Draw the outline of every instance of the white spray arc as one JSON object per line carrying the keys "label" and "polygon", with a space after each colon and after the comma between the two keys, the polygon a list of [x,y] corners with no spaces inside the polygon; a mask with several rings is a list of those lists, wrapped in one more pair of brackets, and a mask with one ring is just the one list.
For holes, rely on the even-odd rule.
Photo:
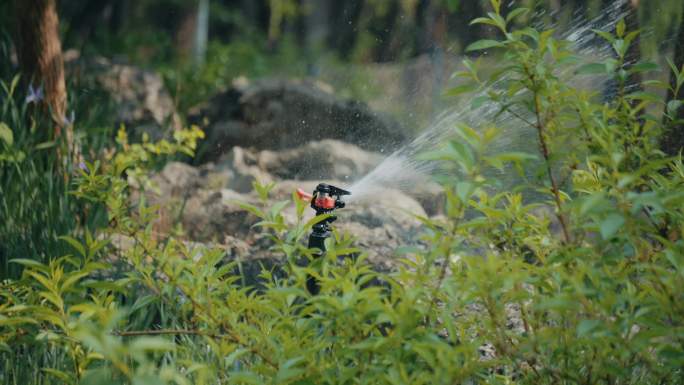
{"label": "white spray arc", "polygon": [[[499,106],[492,103],[485,103],[475,108],[469,103],[462,103],[442,113],[417,137],[390,155],[369,173],[351,185],[348,189],[352,194],[346,201],[362,202],[380,194],[388,188],[415,194],[424,185],[430,181],[432,177],[440,168],[439,162],[421,158],[420,154],[437,148],[454,136],[457,124],[465,124],[478,130],[484,123],[507,127],[524,124],[521,120],[506,112],[500,113]],[[598,17],[588,21],[579,16],[570,23],[571,27],[565,33],[561,33],[560,37],[572,43],[577,56],[593,61],[597,58],[604,58],[612,54],[609,47],[595,35],[594,30],[612,31],[619,20],[626,15],[621,11],[624,1],[617,1],[602,11]],[[511,141],[507,136],[502,136],[491,150],[508,148]],[[479,91],[479,95],[486,95],[489,89],[496,88],[497,82],[487,89]],[[593,84],[602,84],[608,79],[594,79]],[[573,76],[574,70],[560,76]],[[518,133],[525,132],[519,126]],[[518,113],[527,114],[523,110]]]}

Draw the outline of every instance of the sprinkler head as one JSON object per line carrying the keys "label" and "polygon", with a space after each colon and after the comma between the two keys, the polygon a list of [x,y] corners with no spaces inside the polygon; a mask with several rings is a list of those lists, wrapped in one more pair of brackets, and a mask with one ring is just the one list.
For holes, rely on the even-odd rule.
{"label": "sprinkler head", "polygon": [[316,215],[330,213],[339,208],[345,208],[345,203],[341,198],[346,195],[351,195],[351,192],[325,183],[320,183],[313,192],[312,194],[307,193],[301,189],[297,189],[297,194],[299,198],[310,202],[311,207],[316,211]]}

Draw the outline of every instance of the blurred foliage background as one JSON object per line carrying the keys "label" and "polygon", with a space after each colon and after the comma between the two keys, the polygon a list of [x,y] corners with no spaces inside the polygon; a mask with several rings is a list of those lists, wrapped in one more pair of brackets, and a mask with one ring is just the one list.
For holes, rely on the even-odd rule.
{"label": "blurred foliage background", "polygon": [[[87,57],[99,55],[161,71],[182,112],[219,89],[226,87],[235,77],[243,75],[248,77],[281,75],[318,78],[332,84],[342,94],[368,100],[380,94],[382,85],[371,81],[373,65],[410,63],[422,58],[435,67],[448,67],[432,74],[437,85],[449,76],[448,57],[459,57],[468,45],[477,40],[493,36],[494,30],[489,26],[470,26],[469,21],[487,12],[487,1],[482,0],[206,0],[73,0],[57,2],[63,49]],[[627,5],[637,8],[638,24],[645,30],[640,44],[645,56],[671,53],[683,8],[679,0],[634,0]],[[575,23],[597,17],[619,2],[611,0],[522,0],[506,6],[524,6],[536,11],[517,21],[520,25],[532,22],[555,26],[560,30],[568,30]],[[10,1],[0,5],[0,27],[5,35],[12,34],[14,19]],[[413,91],[408,87],[397,94],[395,99]],[[362,72],[354,65],[364,65]]]}

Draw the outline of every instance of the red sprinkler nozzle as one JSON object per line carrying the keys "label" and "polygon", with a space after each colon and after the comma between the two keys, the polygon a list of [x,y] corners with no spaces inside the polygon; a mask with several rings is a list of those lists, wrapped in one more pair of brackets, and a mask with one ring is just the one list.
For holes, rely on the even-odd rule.
{"label": "red sprinkler nozzle", "polygon": [[306,201],[311,201],[312,198],[313,200],[313,195],[306,192],[300,188],[297,188],[296,193],[299,199]]}

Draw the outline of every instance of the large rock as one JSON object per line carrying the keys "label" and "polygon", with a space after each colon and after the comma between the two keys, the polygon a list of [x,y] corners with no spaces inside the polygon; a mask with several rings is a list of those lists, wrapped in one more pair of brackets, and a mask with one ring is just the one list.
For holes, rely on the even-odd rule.
{"label": "large rock", "polygon": [[260,166],[259,153],[236,146],[232,148],[229,152],[223,155],[212,169],[214,173],[222,174],[226,176],[226,187],[242,193],[247,193],[253,191],[253,183],[258,182],[262,184],[267,184],[275,180],[269,173]]}
{"label": "large rock", "polygon": [[79,88],[86,89],[89,93],[98,92],[104,92],[105,96],[113,103],[113,111],[116,124],[122,123],[139,135],[144,132],[156,139],[160,138],[172,130],[180,128],[181,124],[180,118],[177,113],[171,96],[164,86],[163,79],[157,73],[134,66],[122,63],[117,63],[104,57],[80,58],[75,53],[66,64],[69,77],[77,81]]}
{"label": "large rock", "polygon": [[242,207],[239,203],[256,204],[256,198],[227,189],[221,190],[198,190],[186,202],[182,214],[182,224],[187,235],[193,240],[204,242],[208,241],[223,243],[225,236],[235,237],[246,240],[254,233],[252,226],[258,222],[258,218]]}
{"label": "large rock", "polygon": [[352,180],[368,173],[382,161],[382,156],[377,153],[366,151],[355,145],[332,139],[328,139],[320,141],[312,141],[302,146],[293,149],[275,152],[267,150],[261,152],[258,156],[259,165],[269,173],[282,179],[313,180],[331,179],[346,180]]}
{"label": "large rock", "polygon": [[358,145],[364,149],[379,150],[391,150],[406,139],[404,128],[388,117],[374,112],[364,103],[352,100],[345,100],[337,98],[312,82],[275,79],[264,79],[250,83],[235,85],[230,89],[217,95],[209,101],[192,112],[190,119],[195,122],[209,121],[208,125],[205,129],[208,139],[199,154],[205,159],[215,159],[233,146],[252,147],[263,149],[276,149],[291,148],[312,140],[337,139]]}
{"label": "large rock", "polygon": [[153,184],[153,188],[157,190],[158,195],[162,197],[179,196],[188,195],[200,186],[202,179],[201,170],[185,163],[179,162],[168,162],[160,173],[156,175],[152,178]]}
{"label": "large rock", "polygon": [[279,179],[290,180],[314,180],[318,181],[328,179],[347,181],[357,178],[370,172],[382,159],[380,154],[363,150],[357,146],[336,140],[311,141],[302,146],[293,149],[278,151],[265,150],[261,151],[252,150],[236,146],[222,156],[214,163],[207,163],[201,167],[209,174],[208,178],[224,181],[222,186],[242,193],[247,193],[253,190],[252,183],[256,181],[266,184]]}

